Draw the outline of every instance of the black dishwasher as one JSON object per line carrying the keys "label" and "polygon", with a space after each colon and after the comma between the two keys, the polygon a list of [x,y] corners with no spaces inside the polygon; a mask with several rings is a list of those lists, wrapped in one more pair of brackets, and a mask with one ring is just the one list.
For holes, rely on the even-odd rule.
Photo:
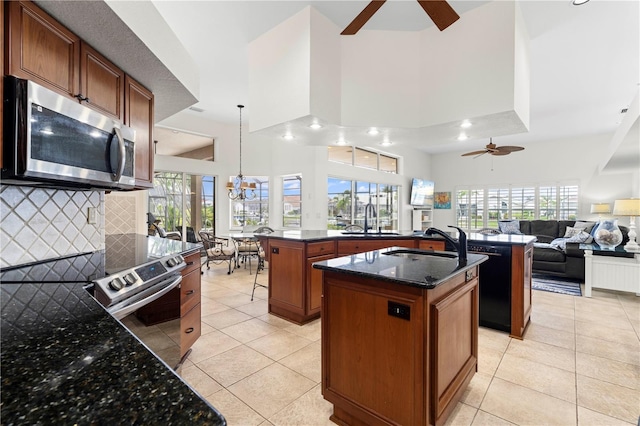
{"label": "black dishwasher", "polygon": [[496,245],[474,242],[468,245],[468,252],[488,255],[489,259],[480,265],[479,282],[479,325],[490,328],[510,332],[511,330],[511,245]]}

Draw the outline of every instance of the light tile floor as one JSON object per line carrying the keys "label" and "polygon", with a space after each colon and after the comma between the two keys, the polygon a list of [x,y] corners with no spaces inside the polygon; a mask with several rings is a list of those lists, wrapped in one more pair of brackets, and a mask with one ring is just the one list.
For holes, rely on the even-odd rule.
{"label": "light tile floor", "polygon": [[[505,333],[483,328],[479,332],[479,369],[447,423],[452,425],[637,425],[640,413],[640,298],[632,294],[593,290],[593,298],[568,296],[534,290],[532,319],[523,340],[512,339]],[[202,336],[196,343],[182,370],[182,377],[225,416],[229,425],[333,425],[329,418],[333,407],[321,397],[320,319],[301,327],[267,313],[267,289],[257,288],[254,302],[249,301],[254,279],[247,270],[239,269],[227,276],[225,266],[213,267],[202,275]],[[267,274],[260,274],[259,279],[266,282]]]}

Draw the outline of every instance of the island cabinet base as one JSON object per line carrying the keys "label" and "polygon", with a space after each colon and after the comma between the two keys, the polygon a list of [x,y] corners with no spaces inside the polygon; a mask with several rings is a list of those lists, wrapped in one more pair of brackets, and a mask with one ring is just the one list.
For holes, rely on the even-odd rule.
{"label": "island cabinet base", "polygon": [[322,333],[322,391],[324,398],[335,405],[331,420],[340,425],[440,425],[446,421],[477,369],[478,309],[478,267],[454,276],[434,289],[425,289],[330,271],[323,271]]}

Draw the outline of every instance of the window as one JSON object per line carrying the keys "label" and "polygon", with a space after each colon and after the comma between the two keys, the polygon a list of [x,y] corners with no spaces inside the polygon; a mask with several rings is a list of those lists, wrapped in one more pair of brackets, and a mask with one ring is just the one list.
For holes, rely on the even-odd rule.
{"label": "window", "polygon": [[197,242],[197,232],[203,229],[215,232],[215,177],[209,176],[189,175],[185,173],[157,173],[154,178],[154,187],[149,192],[148,211],[161,221],[159,225],[167,231],[176,231],[181,232],[184,241]]}
{"label": "window", "polygon": [[338,178],[328,177],[328,218],[327,229],[341,229],[351,224],[356,224],[364,227],[364,218],[365,206],[369,203],[373,204],[377,212],[376,217],[369,217],[368,224],[375,231],[379,227],[386,230],[393,229],[399,229],[398,217],[399,201],[399,186],[360,181],[356,182]]}
{"label": "window", "polygon": [[248,200],[231,200],[230,204],[232,209],[231,220],[231,227],[238,227],[264,225],[268,225],[269,217],[268,207],[269,205],[269,185],[268,178],[264,176],[245,176],[247,183],[256,183],[256,189],[248,194],[255,194],[255,198]]}
{"label": "window", "polygon": [[328,229],[340,229],[352,223],[352,181],[329,177],[328,180]]}
{"label": "window", "polygon": [[328,160],[332,162],[351,165],[396,174],[398,173],[398,159],[388,155],[369,150],[356,147],[346,146],[328,146]]}
{"label": "window", "polygon": [[350,146],[328,146],[328,160],[332,162],[353,165],[353,148]]}
{"label": "window", "polygon": [[476,230],[486,227],[497,228],[498,221],[507,219],[530,220],[538,218],[544,220],[575,220],[578,214],[579,196],[578,198],[579,189],[577,185],[555,185],[511,187],[507,185],[502,187],[485,189],[461,188],[456,191],[456,204],[457,226],[469,230]]}
{"label": "window", "polygon": [[354,165],[365,168],[376,170],[378,169],[377,153],[366,150],[359,148],[355,148],[355,160]]}
{"label": "window", "polygon": [[297,175],[298,176],[283,177],[283,226],[290,228],[301,228],[302,193],[301,195],[301,176]]}

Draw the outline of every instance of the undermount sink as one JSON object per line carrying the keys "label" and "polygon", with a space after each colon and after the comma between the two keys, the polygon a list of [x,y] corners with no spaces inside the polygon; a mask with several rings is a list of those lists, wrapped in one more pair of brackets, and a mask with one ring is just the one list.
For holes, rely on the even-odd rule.
{"label": "undermount sink", "polygon": [[369,232],[365,233],[364,231],[342,231],[343,236],[344,235],[358,235],[377,236],[396,235],[400,235],[399,233],[395,232],[384,231],[378,232]]}
{"label": "undermount sink", "polygon": [[430,256],[448,258],[454,259],[458,257],[456,253],[435,251],[412,249],[397,249],[384,252],[381,254],[403,257],[412,258],[416,258],[419,256]]}

